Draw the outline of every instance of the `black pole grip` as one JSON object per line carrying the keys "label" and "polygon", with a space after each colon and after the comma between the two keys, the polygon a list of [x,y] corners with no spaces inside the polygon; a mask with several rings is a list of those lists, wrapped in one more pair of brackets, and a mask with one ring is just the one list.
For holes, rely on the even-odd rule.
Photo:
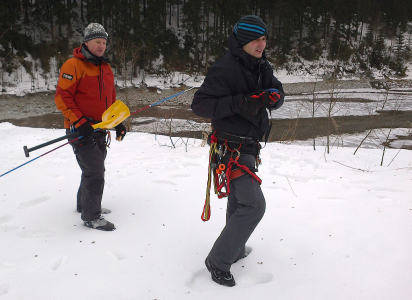
{"label": "black pole grip", "polygon": [[25,146],[23,147],[24,151],[26,157],[29,157],[29,151],[27,147],[28,146]]}
{"label": "black pole grip", "polygon": [[72,138],[79,136],[79,132],[75,132],[58,138],[47,142],[33,147],[31,148],[27,148],[27,146],[25,146],[23,147],[24,151],[26,157],[29,157],[29,152],[39,149],[57,142],[66,139]]}

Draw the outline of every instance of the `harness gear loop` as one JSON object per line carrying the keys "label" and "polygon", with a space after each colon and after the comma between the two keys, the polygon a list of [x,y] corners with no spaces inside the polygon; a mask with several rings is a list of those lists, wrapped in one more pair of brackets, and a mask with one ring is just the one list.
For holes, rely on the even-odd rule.
{"label": "harness gear loop", "polygon": [[106,142],[106,147],[109,148],[110,148],[111,140],[111,132],[109,131],[107,131]]}

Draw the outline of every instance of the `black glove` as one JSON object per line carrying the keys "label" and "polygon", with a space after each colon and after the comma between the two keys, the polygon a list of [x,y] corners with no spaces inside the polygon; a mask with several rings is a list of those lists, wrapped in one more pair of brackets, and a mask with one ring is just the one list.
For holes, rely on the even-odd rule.
{"label": "black glove", "polygon": [[238,106],[241,112],[247,112],[252,114],[253,115],[257,114],[262,106],[264,95],[265,97],[265,93],[262,89],[253,93],[249,94],[245,96],[241,95],[236,96],[238,104]]}
{"label": "black glove", "polygon": [[126,127],[121,123],[116,126],[115,125],[116,135],[116,140],[121,141],[122,141],[126,134]]}
{"label": "black glove", "polygon": [[262,103],[263,107],[268,108],[266,109],[274,108],[277,102],[279,102],[280,98],[281,97],[278,89],[266,89],[268,90],[264,90],[265,95],[264,93],[263,101]]}
{"label": "black glove", "polygon": [[85,122],[77,128],[78,131],[85,141],[86,140],[93,140],[93,135],[94,129],[90,123],[89,122]]}

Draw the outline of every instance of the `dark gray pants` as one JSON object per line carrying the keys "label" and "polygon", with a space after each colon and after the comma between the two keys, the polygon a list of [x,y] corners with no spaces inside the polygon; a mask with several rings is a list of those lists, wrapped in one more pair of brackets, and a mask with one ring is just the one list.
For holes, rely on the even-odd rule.
{"label": "dark gray pants", "polygon": [[[209,258],[214,266],[223,271],[229,271],[231,266],[237,258],[244,257],[245,251],[245,244],[264,215],[266,204],[265,199],[261,190],[259,182],[247,174],[231,181],[230,186],[230,194],[228,198],[226,219],[226,225],[219,236],[209,254]],[[255,159],[253,155],[240,155],[239,163],[247,166],[253,169]]]}
{"label": "dark gray pants", "polygon": [[84,221],[90,221],[98,219],[101,213],[101,204],[105,182],[104,179],[105,168],[104,164],[107,153],[105,138],[106,133],[94,132],[95,143],[84,143],[81,139],[72,143],[76,159],[82,171],[81,180],[77,195],[77,209],[81,214],[81,219]]}

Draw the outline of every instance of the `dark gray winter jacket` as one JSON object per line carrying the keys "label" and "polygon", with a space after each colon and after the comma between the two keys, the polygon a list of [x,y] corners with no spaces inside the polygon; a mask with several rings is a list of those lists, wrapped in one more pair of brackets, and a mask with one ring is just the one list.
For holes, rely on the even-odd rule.
{"label": "dark gray winter jacket", "polygon": [[[272,88],[276,88],[280,91],[281,99],[271,109],[278,109],[284,103],[284,93],[281,82],[273,75],[273,71],[264,54],[261,59],[254,57],[243,51],[236,38],[233,33],[229,37],[228,41],[229,51],[218,61],[210,68],[202,85],[195,94],[191,107],[194,113],[199,116],[211,119],[212,128],[218,132],[222,131],[233,135],[249,137],[256,141],[262,141],[269,129],[269,123],[267,109],[262,109],[255,115],[248,113],[239,112],[237,105],[239,97],[261,90]],[[243,147],[240,152],[247,152],[251,154],[256,154],[256,149]]]}

